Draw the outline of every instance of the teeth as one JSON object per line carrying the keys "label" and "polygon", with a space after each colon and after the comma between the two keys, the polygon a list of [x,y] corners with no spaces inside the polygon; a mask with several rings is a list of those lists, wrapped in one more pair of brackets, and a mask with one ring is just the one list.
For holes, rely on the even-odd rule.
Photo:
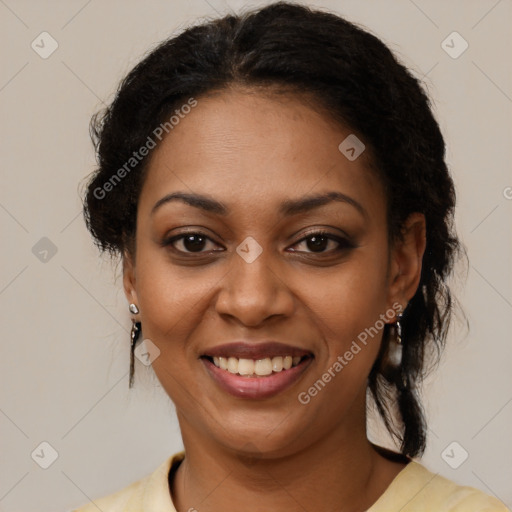
{"label": "teeth", "polygon": [[238,373],[238,359],[234,358],[235,357],[232,357],[228,358],[227,370],[231,373]]}
{"label": "teeth", "polygon": [[274,372],[278,372],[282,371],[283,367],[283,358],[281,357],[274,357],[272,360],[272,368]]}
{"label": "teeth", "polygon": [[272,358],[267,358],[256,360],[231,357],[227,358],[223,357],[213,357],[213,361],[215,366],[234,374],[238,374],[244,376],[267,376],[272,374],[273,372],[277,373],[283,370],[287,370],[299,364],[301,357],[299,356],[291,357],[293,356],[277,356]]}
{"label": "teeth", "polygon": [[255,364],[254,360],[248,359],[239,359],[238,364],[238,373],[241,375],[250,375],[254,374]]}
{"label": "teeth", "polygon": [[254,372],[256,375],[263,376],[271,375],[273,371],[272,359],[268,358],[264,358],[266,359],[261,359],[256,361],[254,365]]}

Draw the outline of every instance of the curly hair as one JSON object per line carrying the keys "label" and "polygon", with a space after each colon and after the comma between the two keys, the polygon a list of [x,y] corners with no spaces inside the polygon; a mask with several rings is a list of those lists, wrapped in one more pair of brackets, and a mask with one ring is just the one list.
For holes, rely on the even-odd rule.
{"label": "curly hair", "polygon": [[243,86],[310,94],[326,114],[362,137],[371,155],[372,168],[382,181],[387,199],[387,222],[390,245],[400,239],[404,221],[413,211],[424,214],[426,221],[426,249],[423,257],[421,279],[416,293],[407,306],[402,322],[403,357],[400,372],[391,375],[383,370],[383,358],[387,350],[389,330],[386,325],[381,349],[368,377],[368,390],[388,430],[400,442],[402,454],[413,456],[421,454],[426,446],[426,425],[418,394],[418,385],[424,376],[429,355],[440,351],[444,345],[454,303],[446,280],[453,269],[456,254],[461,248],[453,227],[455,191],[445,160],[445,144],[422,83],[398,60],[384,43],[366,30],[334,14],[286,2],[279,2],[237,16],[229,15],[193,26],[157,45],[131,71],[120,84],[113,102],[91,119],[91,136],[96,150],[98,167],[89,178],[84,200],[84,215],[87,227],[101,251],[114,255],[134,254],[137,204],[150,156],[142,158],[112,186],[105,199],[105,186],[146,142],[154,129],[178,107],[195,98],[234,86]]}

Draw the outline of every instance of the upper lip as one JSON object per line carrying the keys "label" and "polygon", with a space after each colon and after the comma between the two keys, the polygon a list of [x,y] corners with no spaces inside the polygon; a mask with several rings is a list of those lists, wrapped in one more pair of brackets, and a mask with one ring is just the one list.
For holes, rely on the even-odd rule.
{"label": "upper lip", "polygon": [[256,360],[269,357],[270,358],[279,356],[286,357],[284,356],[300,357],[313,355],[311,351],[302,348],[281,343],[274,341],[261,342],[257,343],[253,342],[238,341],[215,346],[207,350],[203,353],[203,357],[235,357],[239,359],[243,358]]}

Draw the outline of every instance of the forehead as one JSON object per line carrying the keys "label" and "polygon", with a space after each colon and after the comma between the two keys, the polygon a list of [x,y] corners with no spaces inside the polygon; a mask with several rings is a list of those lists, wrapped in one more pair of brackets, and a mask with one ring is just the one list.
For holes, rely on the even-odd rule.
{"label": "forehead", "polygon": [[257,205],[268,206],[288,198],[326,190],[337,190],[366,203],[369,210],[383,206],[383,190],[375,172],[369,168],[369,155],[366,150],[355,160],[348,159],[338,146],[353,133],[326,115],[313,101],[289,94],[270,94],[255,90],[229,90],[197,98],[197,105],[181,118],[152,154],[140,200],[140,210],[147,209],[163,195],[179,190],[207,194],[229,204],[246,208]]}

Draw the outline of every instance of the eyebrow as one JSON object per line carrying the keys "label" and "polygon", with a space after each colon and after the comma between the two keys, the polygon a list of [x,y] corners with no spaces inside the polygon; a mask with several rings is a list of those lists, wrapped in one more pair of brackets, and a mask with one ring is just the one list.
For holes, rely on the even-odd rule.
{"label": "eyebrow", "polygon": [[[279,213],[282,216],[289,216],[307,212],[314,209],[332,202],[344,202],[354,207],[363,217],[368,218],[368,213],[361,204],[354,199],[347,195],[337,191],[333,191],[315,195],[307,196],[297,199],[287,200],[280,204]],[[157,209],[164,205],[174,201],[180,201],[192,206],[208,212],[224,216],[229,215],[230,209],[225,205],[218,201],[203,195],[194,193],[174,192],[163,197],[156,202],[151,211],[152,216]]]}

